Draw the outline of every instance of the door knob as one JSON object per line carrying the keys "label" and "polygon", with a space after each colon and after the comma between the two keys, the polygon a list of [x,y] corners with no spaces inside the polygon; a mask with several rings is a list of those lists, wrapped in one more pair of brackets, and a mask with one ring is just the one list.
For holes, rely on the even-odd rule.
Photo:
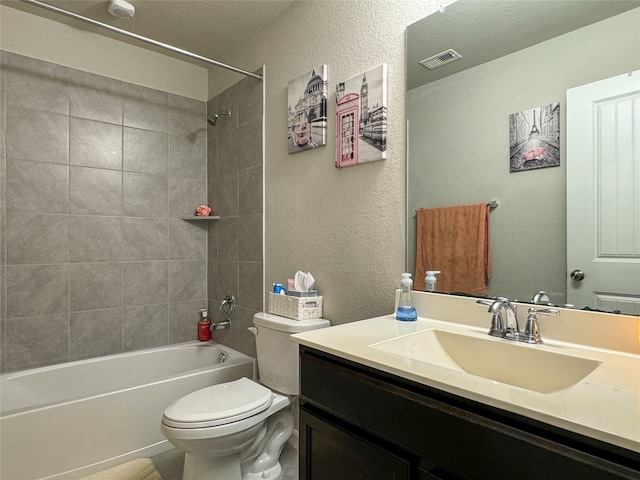
{"label": "door knob", "polygon": [[579,269],[575,269],[577,270],[572,271],[570,275],[571,279],[577,281],[582,281],[585,277],[585,273],[581,270]]}

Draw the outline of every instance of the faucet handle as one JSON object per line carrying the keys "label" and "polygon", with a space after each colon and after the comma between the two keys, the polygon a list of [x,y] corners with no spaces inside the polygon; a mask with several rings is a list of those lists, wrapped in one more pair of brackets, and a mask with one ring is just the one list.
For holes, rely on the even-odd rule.
{"label": "faucet handle", "polygon": [[525,327],[525,331],[518,340],[528,343],[539,344],[543,343],[540,333],[539,326],[536,314],[549,315],[559,315],[559,310],[552,308],[545,308],[537,309],[532,307],[528,309],[528,314]]}

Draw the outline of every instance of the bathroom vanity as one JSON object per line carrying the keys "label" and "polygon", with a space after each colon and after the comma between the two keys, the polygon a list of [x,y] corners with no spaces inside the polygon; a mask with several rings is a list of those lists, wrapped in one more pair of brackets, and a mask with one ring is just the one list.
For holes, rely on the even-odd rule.
{"label": "bathroom vanity", "polygon": [[[640,357],[637,353],[573,344],[547,337],[544,345],[511,345],[502,351],[503,339],[486,338],[486,328],[425,317],[420,312],[418,322],[397,322],[392,315],[356,322],[294,336],[300,345],[301,375],[300,420],[300,479],[421,479],[480,479],[584,479],[603,480],[640,479]],[[625,316],[619,330],[634,328],[637,342],[637,320]],[[488,320],[483,309],[471,310],[481,321]],[[562,324],[547,328],[562,337]],[[545,326],[552,325],[550,319],[541,325],[544,340]],[[474,362],[465,364],[465,354]]]}

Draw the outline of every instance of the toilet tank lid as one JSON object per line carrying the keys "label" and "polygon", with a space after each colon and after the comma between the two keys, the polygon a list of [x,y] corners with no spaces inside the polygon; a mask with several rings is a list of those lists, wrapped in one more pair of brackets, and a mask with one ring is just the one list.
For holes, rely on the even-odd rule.
{"label": "toilet tank lid", "polygon": [[260,312],[254,315],[254,325],[272,329],[279,331],[291,333],[296,333],[323,328],[329,327],[331,323],[327,320],[322,318],[317,318],[305,320],[296,320],[264,312]]}

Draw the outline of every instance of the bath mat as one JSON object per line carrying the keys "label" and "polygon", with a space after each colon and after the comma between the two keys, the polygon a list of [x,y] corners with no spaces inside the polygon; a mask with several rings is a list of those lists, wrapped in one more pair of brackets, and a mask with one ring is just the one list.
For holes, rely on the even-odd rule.
{"label": "bath mat", "polygon": [[149,458],[140,458],[96,473],[83,478],[82,480],[164,480]]}

